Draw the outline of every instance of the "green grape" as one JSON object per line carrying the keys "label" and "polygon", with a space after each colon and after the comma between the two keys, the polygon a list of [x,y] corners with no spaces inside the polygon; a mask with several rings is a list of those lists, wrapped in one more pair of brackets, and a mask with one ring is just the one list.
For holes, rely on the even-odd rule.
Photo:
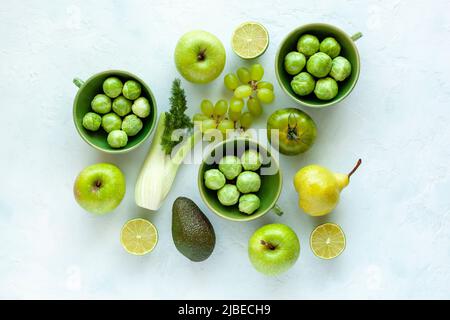
{"label": "green grape", "polygon": [[203,114],[209,117],[210,117],[213,115],[214,111],[214,106],[212,102],[210,100],[206,99],[201,102],[200,108]]}
{"label": "green grape", "polygon": [[205,119],[207,120],[203,120],[201,130],[204,134],[207,130],[214,129],[217,127],[217,124],[215,120],[213,119]]}
{"label": "green grape", "polygon": [[231,107],[230,109],[229,114],[229,119],[235,122],[239,121],[239,120],[241,117],[241,111],[235,112],[236,111],[231,111]]}
{"label": "green grape", "polygon": [[234,130],[234,122],[231,120],[227,119],[223,119],[219,124],[217,128],[218,129],[225,135],[228,129],[229,130]]}
{"label": "green grape", "polygon": [[244,84],[248,84],[251,80],[250,72],[247,68],[243,67],[242,67],[237,70],[237,75],[240,81]]}
{"label": "green grape", "polygon": [[243,99],[238,98],[234,97],[232,97],[230,101],[230,110],[233,112],[241,112],[241,111],[244,107],[245,104],[244,103]]}
{"label": "green grape", "polygon": [[250,97],[247,101],[247,106],[248,110],[253,116],[257,117],[261,115],[263,111],[262,108],[262,107],[258,99],[256,98]]}
{"label": "green grape", "polygon": [[239,80],[237,76],[233,73],[228,73],[224,78],[224,83],[225,87],[229,89],[229,90],[233,90],[237,88],[239,85]]}
{"label": "green grape", "polygon": [[261,64],[255,64],[251,66],[250,71],[250,76],[251,80],[255,81],[259,81],[263,78],[264,74],[264,69]]}
{"label": "green grape", "polygon": [[249,97],[252,93],[252,89],[250,85],[242,85],[238,87],[237,87],[234,92],[235,97],[240,98],[245,98]]}
{"label": "green grape", "polygon": [[198,113],[194,115],[193,120],[194,122],[201,121],[208,119],[209,119],[209,117],[201,113]]}
{"label": "green grape", "polygon": [[246,129],[250,128],[253,122],[253,117],[251,113],[250,112],[246,112],[241,116],[240,123],[242,128]]}
{"label": "green grape", "polygon": [[222,100],[217,101],[214,107],[214,115],[220,117],[224,116],[227,113],[228,109],[228,104],[226,100],[220,99]]}
{"label": "green grape", "polygon": [[274,99],[274,94],[272,90],[266,88],[262,88],[257,90],[257,96],[260,101],[264,103],[271,103]]}
{"label": "green grape", "polygon": [[265,81],[261,81],[257,83],[257,87],[258,89],[265,88],[269,89],[273,91],[274,89],[273,84],[269,82]]}

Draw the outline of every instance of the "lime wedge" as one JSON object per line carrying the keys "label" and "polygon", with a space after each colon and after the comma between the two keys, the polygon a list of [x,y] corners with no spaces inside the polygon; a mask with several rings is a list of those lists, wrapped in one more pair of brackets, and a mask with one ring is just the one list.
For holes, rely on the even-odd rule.
{"label": "lime wedge", "polygon": [[149,221],[144,219],[139,218],[127,221],[121,231],[121,242],[125,250],[129,253],[135,255],[144,255],[152,251],[156,245],[158,240],[158,235],[157,230],[153,224]]}
{"label": "lime wedge", "polygon": [[261,24],[256,22],[246,22],[237,27],[237,28],[234,32],[232,38],[232,47],[234,52],[240,57],[244,59],[252,59],[258,57],[263,54],[266,50],[268,46],[269,42],[269,37],[267,29]]}
{"label": "lime wedge", "polygon": [[344,251],[346,243],[344,232],[342,230],[337,224],[331,223],[326,223],[316,227],[311,234],[310,239],[310,245],[313,252],[317,257],[324,259],[332,259],[340,255]]}

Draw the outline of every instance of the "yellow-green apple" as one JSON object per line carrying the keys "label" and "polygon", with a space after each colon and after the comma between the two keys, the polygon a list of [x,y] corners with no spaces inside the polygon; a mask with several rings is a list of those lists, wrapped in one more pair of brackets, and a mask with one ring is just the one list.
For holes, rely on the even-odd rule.
{"label": "yellow-green apple", "polygon": [[114,210],[121,202],[125,194],[126,187],[125,178],[121,170],[115,165],[107,163],[99,163],[87,167],[80,172],[74,183],[74,195],[76,200],[81,207],[87,211],[94,214],[105,214]]}
{"label": "yellow-green apple", "polygon": [[218,38],[212,34],[208,32],[200,30],[195,30],[184,34],[179,40],[175,49],[175,63],[178,70],[183,77],[187,80],[194,83],[206,83],[210,82],[218,77],[224,69],[226,58],[226,54],[224,46]]}
{"label": "yellow-green apple", "polygon": [[248,251],[250,260],[256,270],[266,275],[273,276],[278,275],[286,271],[293,266],[299,257],[300,249],[300,245],[299,240],[295,232],[289,227],[283,224],[269,224],[258,229],[252,236],[249,241],[249,246]]}

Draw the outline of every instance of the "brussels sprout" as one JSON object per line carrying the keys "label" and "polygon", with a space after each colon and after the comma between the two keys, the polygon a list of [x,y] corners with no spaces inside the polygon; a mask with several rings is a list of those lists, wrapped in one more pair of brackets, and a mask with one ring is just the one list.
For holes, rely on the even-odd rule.
{"label": "brussels sprout", "polygon": [[259,197],[253,194],[245,194],[240,197],[239,202],[239,211],[245,213],[249,215],[254,213],[260,206],[260,201]]}
{"label": "brussels sprout", "polygon": [[138,98],[141,94],[141,85],[137,81],[131,80],[129,80],[124,83],[123,90],[122,89],[123,94],[127,99],[134,100]]}
{"label": "brussels sprout", "polygon": [[311,56],[316,53],[319,49],[320,43],[317,37],[312,35],[306,34],[302,35],[298,41],[297,46],[297,50],[301,53],[303,53],[306,57]]}
{"label": "brussels sprout", "polygon": [[255,192],[259,191],[261,184],[261,180],[260,176],[256,173],[251,171],[243,171],[238,177],[236,183],[236,185],[239,191],[243,193],[248,193]]}
{"label": "brussels sprout", "polygon": [[120,117],[116,114],[111,112],[107,114],[102,117],[102,126],[104,130],[108,133],[115,130],[120,130],[122,123],[122,121]]}
{"label": "brussels sprout", "polygon": [[330,72],[332,64],[332,59],[326,54],[322,52],[318,52],[309,58],[307,62],[307,71],[312,75],[319,78],[325,77]]}
{"label": "brussels sprout", "polygon": [[292,81],[291,82],[291,87],[295,93],[301,96],[305,96],[313,92],[315,85],[315,81],[314,79],[309,73],[305,72],[301,72],[301,73],[294,77]]}
{"label": "brussels sprout", "polygon": [[205,186],[209,189],[214,190],[218,190],[222,188],[225,185],[226,181],[225,176],[217,169],[211,169],[207,171],[206,171],[204,175]]}
{"label": "brussels sprout", "polygon": [[240,164],[240,159],[234,156],[225,156],[220,160],[219,165],[219,169],[225,176],[228,180],[230,180],[234,179],[241,173],[242,169],[241,162]]}
{"label": "brussels sprout", "polygon": [[102,120],[101,116],[97,114],[92,112],[88,112],[83,118],[82,120],[82,124],[85,129],[92,131],[97,131],[100,127]]}
{"label": "brussels sprout", "polygon": [[227,184],[221,188],[217,193],[219,201],[222,205],[226,206],[230,206],[234,205],[238,202],[240,194],[236,186],[231,184]]}
{"label": "brussels sprout", "polygon": [[118,98],[114,99],[112,106],[113,111],[117,114],[122,117],[126,115],[131,112],[131,110],[132,102],[124,97],[125,96],[119,96]]}
{"label": "brussels sprout", "polygon": [[246,150],[241,157],[241,162],[244,169],[245,170],[254,171],[258,170],[261,166],[261,157],[259,153],[257,151],[253,150]]}
{"label": "brussels sprout", "polygon": [[109,145],[113,148],[120,148],[126,146],[126,145],[128,141],[128,137],[126,133],[124,131],[120,130],[113,130],[108,134],[107,141]]}
{"label": "brussels sprout", "polygon": [[333,59],[332,63],[332,67],[330,72],[330,76],[334,78],[337,81],[342,81],[346,79],[351,73],[352,68],[350,62],[345,58],[340,56]]}
{"label": "brussels sprout", "polygon": [[132,110],[134,114],[141,118],[146,118],[150,113],[150,104],[148,100],[144,97],[139,97],[139,98],[135,100],[132,106]]}
{"label": "brussels sprout", "polygon": [[103,90],[105,94],[111,98],[115,98],[119,96],[122,92],[123,86],[122,81],[116,77],[108,77],[103,83]]}
{"label": "brussels sprout", "polygon": [[143,125],[142,120],[135,115],[134,114],[130,114],[123,119],[121,129],[129,136],[134,136],[142,129]]}
{"label": "brussels sprout", "polygon": [[305,66],[306,62],[306,58],[305,57],[302,53],[293,51],[293,52],[288,53],[285,57],[284,62],[284,66],[287,73],[291,75],[295,75],[299,73]]}
{"label": "brussels sprout", "polygon": [[334,58],[338,56],[341,50],[341,46],[340,45],[335,39],[331,37],[327,37],[321,42],[320,47],[320,52],[322,52],[326,54],[332,58]]}
{"label": "brussels sprout", "polygon": [[337,95],[338,91],[338,87],[337,82],[332,78],[328,77],[323,79],[319,79],[316,84],[316,86],[314,92],[317,97],[318,98],[322,100],[330,100],[334,98]]}
{"label": "brussels sprout", "polygon": [[103,94],[97,94],[94,98],[91,103],[91,107],[94,111],[98,113],[103,114],[110,112],[111,108],[111,99],[107,96]]}

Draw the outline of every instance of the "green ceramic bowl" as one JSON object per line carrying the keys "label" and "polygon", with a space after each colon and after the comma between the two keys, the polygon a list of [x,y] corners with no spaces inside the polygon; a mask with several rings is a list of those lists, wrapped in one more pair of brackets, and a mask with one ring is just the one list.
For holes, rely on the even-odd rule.
{"label": "green ceramic bowl", "polygon": [[[271,156],[270,152],[255,141],[245,138],[236,138],[223,141],[214,146],[204,158],[200,166],[198,176],[198,185],[201,197],[210,210],[219,216],[232,221],[250,221],[261,217],[273,208],[277,214],[281,214],[280,210],[276,203],[280,195],[282,187],[282,177],[277,160]],[[244,151],[250,149],[257,150],[263,158],[263,164],[261,169],[269,170],[273,174],[267,175],[261,174],[261,188],[257,194],[261,201],[261,204],[259,209],[251,215],[244,214],[239,212],[238,205],[230,206],[223,206],[219,201],[217,197],[217,192],[206,188],[204,181],[204,174],[207,170],[218,167],[218,163],[223,156],[228,155],[235,155],[240,157]]]}
{"label": "green ceramic bowl", "polygon": [[[283,90],[295,101],[305,106],[317,108],[327,107],[335,104],[345,99],[351,92],[355,86],[359,77],[360,71],[360,60],[358,51],[354,42],[362,36],[360,32],[350,37],[342,30],[332,25],[321,23],[313,23],[298,27],[288,34],[281,43],[277,52],[275,62],[275,72],[279,83]],[[312,93],[307,96],[299,96],[293,91],[290,85],[293,76],[288,74],[284,68],[284,59],[287,54],[292,51],[296,51],[297,40],[304,34],[311,34],[317,36],[320,41],[329,36],[333,37],[338,41],[341,46],[341,51],[340,55],[348,59],[352,66],[352,74],[345,80],[338,83],[339,87],[339,91],[336,97],[329,101],[320,100]]]}
{"label": "green ceramic bowl", "polygon": [[[155,126],[157,115],[157,109],[156,102],[150,88],[146,85],[144,81],[129,72],[116,70],[111,70],[98,73],[87,80],[83,81],[77,78],[73,80],[74,84],[80,88],[76,95],[73,106],[73,118],[75,126],[82,139],[94,148],[107,153],[111,153],[115,154],[128,152],[136,148],[150,136]],[[96,133],[85,129],[82,124],[82,120],[85,114],[91,110],[91,102],[95,95],[103,92],[102,85],[105,79],[112,76],[116,76],[124,82],[128,80],[134,80],[138,82],[142,85],[142,92],[141,96],[147,98],[151,106],[151,113],[147,118],[143,119],[143,127],[139,133],[135,136],[128,138],[128,142],[126,146],[119,149],[115,149],[109,146],[107,142],[107,134],[101,127]]]}

